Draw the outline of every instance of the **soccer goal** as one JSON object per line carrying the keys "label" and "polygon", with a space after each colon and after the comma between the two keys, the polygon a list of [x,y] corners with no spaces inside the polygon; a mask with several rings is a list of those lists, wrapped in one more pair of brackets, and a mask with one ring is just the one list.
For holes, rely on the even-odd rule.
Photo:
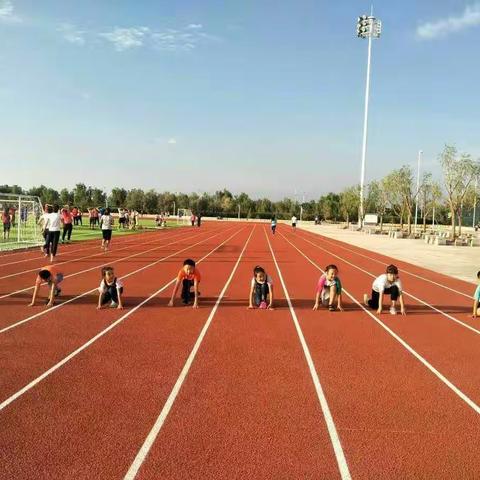
{"label": "soccer goal", "polygon": [[189,225],[191,221],[192,211],[189,209],[179,208],[177,211],[177,224]]}
{"label": "soccer goal", "polygon": [[0,193],[0,215],[2,219],[0,226],[1,230],[0,245],[0,251],[37,246],[43,244],[43,239],[41,229],[38,223],[39,219],[43,212],[43,207],[40,198],[36,196],[2,193]]}

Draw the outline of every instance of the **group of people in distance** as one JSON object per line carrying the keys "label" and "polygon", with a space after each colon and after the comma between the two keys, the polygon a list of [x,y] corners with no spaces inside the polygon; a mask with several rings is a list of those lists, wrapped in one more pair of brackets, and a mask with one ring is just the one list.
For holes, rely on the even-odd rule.
{"label": "group of people in distance", "polygon": [[128,229],[132,230],[137,228],[139,224],[139,220],[140,214],[137,210],[132,210],[124,208],[119,208],[118,210],[119,218],[118,229]]}
{"label": "group of people in distance", "polygon": [[[65,206],[61,210],[58,204],[51,205],[47,204],[44,207],[44,212],[40,217],[38,222],[42,229],[42,234],[45,241],[41,249],[45,257],[49,256],[52,263],[57,253],[61,232],[63,231],[61,239],[62,243],[70,243],[74,223],[76,216],[74,209],[70,210],[69,206]],[[102,247],[106,253],[108,249],[111,241],[113,225],[113,217],[109,208],[105,208],[99,220],[100,227],[102,230]]]}

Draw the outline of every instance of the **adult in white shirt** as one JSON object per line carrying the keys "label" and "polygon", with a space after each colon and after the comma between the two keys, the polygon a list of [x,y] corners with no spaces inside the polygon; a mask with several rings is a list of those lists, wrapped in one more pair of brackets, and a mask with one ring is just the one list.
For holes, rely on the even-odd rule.
{"label": "adult in white shirt", "polygon": [[294,214],[291,219],[291,221],[292,227],[294,231],[296,230],[297,220],[297,218]]}
{"label": "adult in white shirt", "polygon": [[102,247],[105,253],[109,248],[111,241],[113,225],[113,218],[110,209],[106,208],[103,214],[100,219],[100,223],[102,232]]}
{"label": "adult in white shirt", "polygon": [[50,255],[50,260],[52,263],[56,255],[60,236],[60,232],[62,225],[61,216],[59,212],[59,206],[55,204],[52,212],[47,214],[45,224],[45,229],[48,229],[48,235],[46,243],[46,247],[45,252],[46,256]]}
{"label": "adult in white shirt", "polygon": [[387,266],[386,273],[379,276],[375,279],[372,285],[372,294],[370,300],[367,294],[364,294],[364,302],[366,306],[377,310],[377,314],[381,314],[383,307],[383,297],[385,294],[390,295],[391,301],[390,312],[393,316],[397,313],[396,308],[397,300],[400,304],[402,316],[406,314],[403,298],[403,287],[399,275],[398,268],[394,265]]}

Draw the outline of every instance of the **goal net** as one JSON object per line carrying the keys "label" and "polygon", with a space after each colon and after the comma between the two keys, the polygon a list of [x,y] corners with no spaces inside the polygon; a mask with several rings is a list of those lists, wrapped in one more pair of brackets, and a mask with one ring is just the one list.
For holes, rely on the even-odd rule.
{"label": "goal net", "polygon": [[188,225],[190,224],[192,215],[192,211],[189,209],[179,208],[177,212],[177,224],[181,224]]}
{"label": "goal net", "polygon": [[0,193],[0,216],[2,220],[0,224],[0,251],[37,246],[43,244],[43,240],[41,228],[38,224],[39,219],[43,212],[43,208],[39,197],[26,195]]}

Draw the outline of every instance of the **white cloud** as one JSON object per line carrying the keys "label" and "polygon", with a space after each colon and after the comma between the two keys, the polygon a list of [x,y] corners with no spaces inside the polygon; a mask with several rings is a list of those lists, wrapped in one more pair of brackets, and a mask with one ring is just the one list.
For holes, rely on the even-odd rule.
{"label": "white cloud", "polygon": [[170,145],[175,145],[177,144],[177,140],[174,138],[170,138],[167,143]]}
{"label": "white cloud", "polygon": [[201,24],[189,24],[187,27],[187,29],[202,29],[203,27],[203,25]]}
{"label": "white cloud", "polygon": [[81,46],[85,45],[86,42],[85,37],[86,31],[79,30],[73,25],[68,23],[64,23],[59,26],[57,30],[63,34],[64,39],[73,44]]}
{"label": "white cloud", "polygon": [[452,16],[432,22],[427,22],[418,26],[417,31],[417,36],[422,39],[432,39],[448,35],[448,34],[464,30],[464,29],[480,25],[480,3],[478,2],[471,5],[467,6],[461,16]]}
{"label": "white cloud", "polygon": [[150,33],[150,29],[147,27],[139,27],[121,28],[117,27],[110,32],[102,33],[99,34],[100,37],[104,38],[112,43],[117,51],[123,51],[131,48],[135,48],[143,46],[146,38]]}
{"label": "white cloud", "polygon": [[15,23],[17,22],[21,22],[21,18],[14,14],[14,6],[11,0],[0,0],[0,21],[7,22]]}

